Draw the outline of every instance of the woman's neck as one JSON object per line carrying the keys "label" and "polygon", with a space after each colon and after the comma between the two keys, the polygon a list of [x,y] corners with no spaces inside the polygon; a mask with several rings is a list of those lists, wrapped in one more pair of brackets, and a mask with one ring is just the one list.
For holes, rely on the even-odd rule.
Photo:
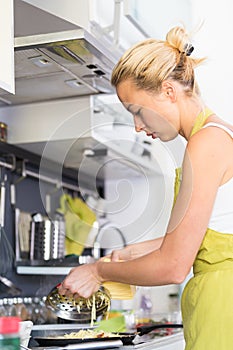
{"label": "woman's neck", "polygon": [[199,115],[206,107],[202,101],[198,98],[195,98],[191,99],[189,97],[181,107],[180,111],[180,127],[179,134],[185,138],[187,140],[188,140],[190,136],[195,123],[197,118]]}

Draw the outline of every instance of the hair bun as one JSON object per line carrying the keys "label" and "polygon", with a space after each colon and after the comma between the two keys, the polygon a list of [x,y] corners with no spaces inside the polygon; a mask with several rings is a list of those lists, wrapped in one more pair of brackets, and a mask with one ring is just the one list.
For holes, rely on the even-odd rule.
{"label": "hair bun", "polygon": [[194,48],[190,42],[190,37],[189,35],[183,27],[180,27],[178,26],[173,28],[167,33],[166,40],[168,44],[176,49],[181,53],[183,53],[187,56],[190,56],[194,49]]}

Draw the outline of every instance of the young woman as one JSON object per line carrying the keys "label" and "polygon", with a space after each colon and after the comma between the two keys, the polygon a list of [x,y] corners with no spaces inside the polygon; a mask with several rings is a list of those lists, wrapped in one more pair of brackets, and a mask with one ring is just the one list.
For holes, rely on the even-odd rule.
{"label": "young woman", "polygon": [[127,110],[133,115],[136,132],[144,132],[153,139],[158,138],[164,142],[174,139],[178,134],[188,140],[182,167],[182,179],[181,171],[177,171],[175,201],[165,237],[129,246],[121,250],[112,252],[111,263],[100,260],[97,262],[72,269],[61,285],[60,293],[64,294],[76,293],[87,298],[94,293],[104,281],[115,281],[143,286],[156,286],[183,282],[193,265],[194,276],[186,285],[182,298],[182,313],[186,346],[186,350],[228,350],[232,348],[233,340],[232,326],[233,322],[233,127],[221,119],[205,106],[200,96],[193,69],[205,60],[192,58],[193,47],[185,30],[179,26],[169,30],[165,41],[149,39],[136,45],[126,52],[115,67],[112,74],[112,83],[116,88],[118,97]]}

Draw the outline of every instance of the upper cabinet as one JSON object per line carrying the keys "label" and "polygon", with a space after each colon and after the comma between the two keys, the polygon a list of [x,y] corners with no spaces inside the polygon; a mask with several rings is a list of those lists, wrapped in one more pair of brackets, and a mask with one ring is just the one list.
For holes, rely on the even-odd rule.
{"label": "upper cabinet", "polygon": [[[122,53],[116,46],[113,47],[106,44],[102,39],[98,38],[87,30],[82,22],[80,26],[21,0],[14,0],[14,6],[15,39],[14,41],[15,75],[16,95],[8,94],[4,89],[0,89],[0,106],[16,105],[30,103],[48,101],[80,96],[91,95],[101,93],[112,93],[116,90],[111,86],[110,79],[112,69]],[[85,14],[84,8],[80,7],[84,13]],[[77,11],[79,14],[79,9],[77,6]],[[75,7],[72,11],[76,12]],[[81,3],[77,0],[77,4]]]}
{"label": "upper cabinet", "polygon": [[42,1],[44,0],[23,0],[29,3],[64,19],[72,23],[80,26],[97,35],[106,36],[112,38],[112,43],[119,45],[126,49],[134,43],[138,41],[142,40],[146,37],[154,37],[163,39],[169,27],[176,25],[178,23],[182,23],[187,27],[192,26],[191,4],[191,0],[181,0],[177,1],[171,0],[103,0],[58,0],[55,2],[52,0]]}
{"label": "upper cabinet", "polygon": [[2,0],[0,4],[0,53],[1,57],[0,74],[0,87],[10,92],[11,93],[15,93],[14,74],[14,37],[13,14],[13,0]]}
{"label": "upper cabinet", "polygon": [[105,42],[114,49],[117,46],[122,46],[123,50],[132,45],[136,41],[142,40],[146,36],[130,21],[129,21],[126,15],[126,9],[128,5],[125,0],[80,0],[58,0],[55,2],[52,0],[42,1],[44,0],[26,0],[24,1],[61,18],[85,29],[97,37],[101,37],[101,41]]}
{"label": "upper cabinet", "polygon": [[[174,6],[173,0],[167,0],[162,2],[147,0],[66,0],[46,0],[14,0],[14,56],[13,52],[13,0],[8,2],[0,16],[7,10],[7,14],[0,23],[4,28],[0,33],[4,37],[2,55],[4,62],[0,77],[4,81],[7,77],[11,81],[1,85],[0,92],[0,106],[14,105],[55,100],[60,99],[101,93],[110,94],[116,93],[110,82],[112,69],[125,50],[136,42],[151,36],[162,38],[170,26],[182,21],[185,25],[191,23],[190,16],[191,7],[188,0],[181,0]],[[16,93],[12,94],[14,90],[14,80]],[[15,68],[13,64],[15,60]]]}

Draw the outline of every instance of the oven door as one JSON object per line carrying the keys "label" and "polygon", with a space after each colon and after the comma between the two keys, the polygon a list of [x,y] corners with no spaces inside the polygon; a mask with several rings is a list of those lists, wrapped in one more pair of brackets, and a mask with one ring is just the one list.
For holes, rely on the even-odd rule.
{"label": "oven door", "polygon": [[155,350],[153,349],[160,350],[184,350],[185,348],[185,343],[183,335],[183,332],[178,332],[178,333],[166,336],[155,338],[157,339],[152,340],[147,343],[139,344],[134,346],[134,349],[138,349]]}

